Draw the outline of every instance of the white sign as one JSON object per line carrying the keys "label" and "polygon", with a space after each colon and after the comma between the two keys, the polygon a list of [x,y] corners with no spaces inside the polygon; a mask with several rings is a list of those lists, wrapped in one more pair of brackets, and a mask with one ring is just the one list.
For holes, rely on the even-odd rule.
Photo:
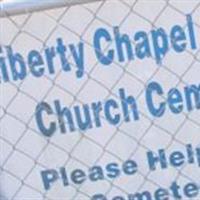
{"label": "white sign", "polygon": [[114,0],[108,0],[69,6],[36,12],[40,6],[26,6],[28,13],[20,14],[25,9],[14,9],[10,7],[3,7],[0,20],[0,127],[0,167],[0,199],[5,200],[33,199],[38,200],[140,200],[200,199],[200,193],[200,136],[200,78],[199,52],[200,42],[200,7],[197,1],[187,1],[181,2],[173,0],[167,2],[163,0],[152,1]]}

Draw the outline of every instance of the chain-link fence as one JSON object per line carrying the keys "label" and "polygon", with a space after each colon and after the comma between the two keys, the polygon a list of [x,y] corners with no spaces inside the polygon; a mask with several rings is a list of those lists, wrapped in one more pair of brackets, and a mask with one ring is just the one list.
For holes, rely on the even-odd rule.
{"label": "chain-link fence", "polygon": [[[115,26],[119,27],[121,32],[132,34],[138,30],[143,30],[150,33],[153,28],[165,27],[168,31],[174,24],[180,24],[186,28],[186,14],[192,15],[197,35],[197,40],[200,40],[199,30],[200,10],[200,2],[193,0],[180,1],[176,0],[108,0],[88,4],[84,4],[34,13],[28,13],[23,15],[0,18],[0,44],[2,48],[8,45],[25,56],[30,49],[37,49],[44,53],[45,48],[54,45],[57,38],[63,38],[66,44],[76,43],[81,40],[86,47],[86,56],[84,77],[78,80],[73,69],[70,73],[66,73],[61,70],[59,61],[55,59],[56,71],[52,76],[46,73],[43,77],[38,79],[28,75],[25,80],[13,82],[1,83],[0,118],[1,129],[0,136],[1,157],[0,199],[14,199],[19,200],[23,199],[72,200],[84,200],[89,199],[96,193],[104,194],[109,197],[119,195],[124,195],[145,190],[155,190],[158,186],[168,188],[171,182],[176,180],[183,184],[189,181],[199,182],[199,168],[195,165],[186,165],[180,168],[170,168],[166,171],[158,170],[154,172],[150,171],[144,163],[145,153],[149,150],[157,152],[157,149],[163,148],[169,151],[180,149],[184,151],[184,146],[188,144],[199,145],[200,117],[199,111],[185,112],[175,115],[167,111],[164,117],[154,118],[147,114],[144,99],[147,83],[154,81],[160,82],[166,91],[173,87],[180,89],[191,84],[198,83],[200,70],[199,63],[199,50],[193,51],[189,49],[179,55],[169,51],[163,59],[159,67],[151,56],[142,60],[134,60],[124,63],[114,62],[109,66],[102,66],[94,56],[92,39],[95,30],[100,27],[106,27],[109,31]],[[104,127],[83,131],[77,130],[72,133],[63,134],[58,131],[50,138],[44,137],[39,131],[35,121],[35,108],[37,104],[43,101],[51,103],[56,99],[60,100],[62,104],[70,108],[76,105],[83,105],[93,101],[106,100],[110,98],[119,99],[118,88],[126,88],[128,94],[135,95],[140,109],[140,120],[128,123],[123,121],[117,126],[113,126],[105,122],[104,115],[101,119]],[[139,167],[138,174],[131,176],[122,176],[114,180],[107,178],[96,183],[87,181],[80,185],[71,184],[64,188],[61,181],[56,182],[49,191],[45,191],[40,174],[43,169],[54,169],[65,166],[68,172],[76,168],[87,169],[92,166],[97,165],[103,166],[109,162],[122,163],[129,159],[137,160]],[[73,66],[73,60],[68,55],[69,62]],[[113,40],[105,49],[114,44]],[[4,55],[2,50],[0,57]],[[56,119],[56,115],[52,118]]]}

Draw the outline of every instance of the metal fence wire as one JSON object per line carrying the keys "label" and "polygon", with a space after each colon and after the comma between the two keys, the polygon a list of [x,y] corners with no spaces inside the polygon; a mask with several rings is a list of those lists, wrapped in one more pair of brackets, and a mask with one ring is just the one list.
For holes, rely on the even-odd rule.
{"label": "metal fence wire", "polygon": [[[121,32],[133,34],[137,30],[144,30],[150,33],[152,28],[163,27],[168,29],[175,24],[186,26],[185,21],[186,14],[191,14],[198,34],[200,26],[200,2],[195,0],[114,0],[106,0],[97,2],[72,6],[25,14],[0,18],[0,40],[1,50],[6,46],[10,45],[17,52],[26,55],[29,49],[38,49],[42,54],[45,48],[55,44],[56,39],[60,37],[64,39],[66,44],[82,40],[85,44],[88,57],[85,61],[85,69],[83,78],[77,79],[73,70],[69,73],[65,73],[59,67],[60,63],[56,61],[56,72],[53,76],[46,73],[44,77],[36,79],[29,75],[22,81],[12,81],[0,84],[0,192],[0,200],[7,200],[87,200],[97,193],[103,194],[108,197],[119,195],[126,195],[148,189],[152,191],[156,188],[161,187],[168,188],[170,183],[175,180],[182,184],[191,181],[199,183],[199,170],[197,166],[185,164],[182,168],[170,168],[165,171],[159,170],[152,172],[144,165],[144,154],[149,150],[156,151],[160,148],[171,151],[177,148],[184,150],[184,146],[190,143],[199,146],[200,120],[200,115],[199,111],[183,112],[176,116],[167,111],[163,118],[154,118],[146,113],[143,98],[147,83],[154,81],[160,82],[166,90],[173,87],[182,88],[199,80],[200,69],[199,64],[199,50],[194,51],[188,50],[180,54],[168,53],[158,68],[155,59],[149,58],[122,63],[113,62],[111,66],[102,66],[93,56],[92,50],[93,46],[92,39],[94,30],[100,27],[105,27],[109,30],[115,26],[119,26]],[[119,99],[117,91],[122,87],[126,88],[128,94],[136,95],[136,99],[140,104],[140,120],[128,123],[123,121],[118,125],[114,126],[104,123],[104,117],[102,116],[103,127],[84,131],[77,130],[72,133],[61,134],[59,130],[51,137],[44,137],[37,128],[35,120],[35,106],[42,101],[51,103],[56,99],[60,99],[64,105],[70,108],[76,105],[81,105],[100,100],[105,101],[110,98]],[[117,179],[113,180],[107,178],[96,183],[87,181],[80,185],[71,184],[63,188],[62,181],[57,181],[50,190],[45,191],[39,172],[45,169],[56,169],[65,165],[67,171],[72,171],[75,167],[87,170],[90,166],[103,165],[111,161],[121,163],[129,159],[137,160],[139,167],[138,173],[133,176],[121,176]],[[200,40],[200,35],[197,35],[197,40]],[[0,58],[5,54],[0,52]],[[112,46],[113,41],[108,45]],[[56,114],[52,118],[56,119]]]}

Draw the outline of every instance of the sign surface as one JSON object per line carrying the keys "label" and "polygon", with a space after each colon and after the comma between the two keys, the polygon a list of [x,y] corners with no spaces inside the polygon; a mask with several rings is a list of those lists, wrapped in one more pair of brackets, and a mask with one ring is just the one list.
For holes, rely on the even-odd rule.
{"label": "sign surface", "polygon": [[0,18],[0,167],[0,200],[29,200],[137,200],[200,199],[200,77],[199,51],[200,43],[200,6],[198,1],[154,0],[150,1],[142,0],[107,0],[59,8],[38,12]]}

